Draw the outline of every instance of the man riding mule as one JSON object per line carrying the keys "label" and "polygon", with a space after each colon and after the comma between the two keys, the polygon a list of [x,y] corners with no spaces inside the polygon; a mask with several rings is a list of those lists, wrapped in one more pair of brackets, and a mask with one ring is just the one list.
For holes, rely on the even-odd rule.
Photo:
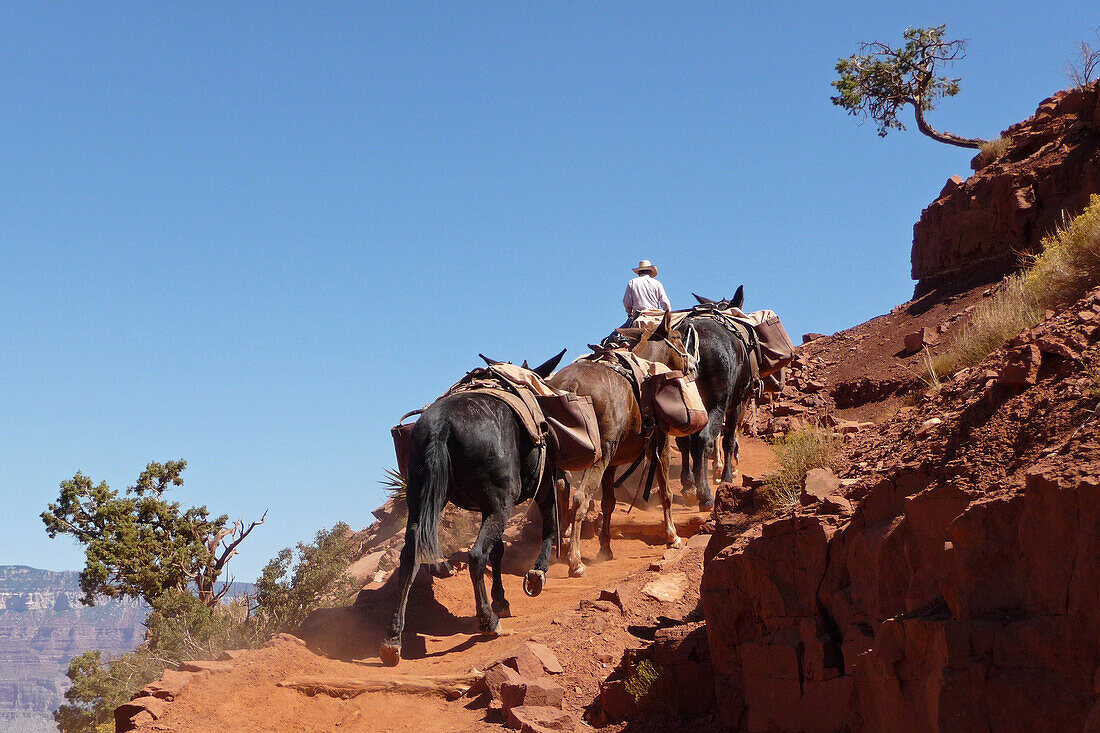
{"label": "man riding mule", "polygon": [[[614,485],[615,467],[630,464],[649,454],[655,465],[660,498],[664,512],[666,541],[673,547],[681,546],[671,514],[671,496],[668,478],[670,444],[644,414],[639,379],[613,353],[627,349],[606,348],[598,348],[595,355],[580,359],[563,368],[548,381],[554,387],[591,398],[599,427],[601,457],[583,473],[573,488],[572,515],[568,559],[571,575],[579,576],[585,573],[580,550],[580,526],[598,484],[601,488],[603,520],[599,536],[600,547],[598,559],[604,560],[613,558],[610,543],[610,520],[616,504]],[[668,314],[652,334],[640,333],[636,344],[628,350],[635,356],[677,370],[688,371],[689,359],[679,335],[670,330]]]}
{"label": "man riding mule", "polygon": [[[557,532],[555,518],[555,483],[563,477],[557,464],[559,445],[547,418],[530,394],[541,387],[554,394],[544,383],[565,351],[532,370],[486,359],[490,367],[472,372],[424,410],[412,429],[408,449],[407,499],[408,515],[405,542],[400,558],[398,602],[379,654],[387,665],[397,664],[401,656],[401,640],[410,588],[421,562],[435,562],[439,557],[438,520],[447,501],[465,509],[482,513],[482,527],[469,552],[469,564],[480,628],[488,634],[500,634],[500,617],[510,615],[501,575],[504,544],[501,536],[516,504],[534,498],[542,516],[542,544],[535,565],[525,580],[525,588],[532,596],[541,591],[549,561],[549,554]],[[590,406],[582,404],[591,414],[592,456],[580,465],[589,465],[597,457],[598,439]],[[485,589],[484,574],[488,563],[492,565],[491,603]],[[575,395],[560,396],[576,402]]]}

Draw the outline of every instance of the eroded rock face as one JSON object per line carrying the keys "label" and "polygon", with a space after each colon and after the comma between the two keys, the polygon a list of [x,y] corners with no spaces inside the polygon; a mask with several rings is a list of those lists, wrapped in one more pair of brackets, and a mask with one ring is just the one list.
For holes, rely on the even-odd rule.
{"label": "eroded rock face", "polygon": [[999,158],[988,162],[977,156],[973,165],[979,170],[968,179],[952,176],[937,199],[925,209],[915,226],[911,258],[913,279],[918,280],[917,293],[927,292],[943,283],[972,275],[998,275],[1018,267],[1020,254],[1037,252],[1040,240],[1062,222],[1063,214],[1074,217],[1084,209],[1091,194],[1100,192],[1100,81],[1085,89],[1059,92],[1041,104],[1034,116],[1003,131],[1013,141]]}
{"label": "eroded rock face", "polygon": [[832,527],[828,516],[797,516],[773,521],[719,553],[707,566],[702,589],[722,723],[741,730],[835,731],[841,729],[915,731],[976,730],[1080,730],[1098,702],[1093,686],[1100,652],[1100,477],[1063,483],[1038,469],[1029,475],[1024,489],[976,499],[945,484],[920,488],[926,476],[879,484],[845,527]]}
{"label": "eroded rock face", "polygon": [[[715,549],[705,568],[702,595],[720,715],[727,728],[751,731],[1093,731],[1100,725],[1100,425],[1090,418],[1100,396],[1095,365],[1100,359],[1100,332],[1093,323],[1100,293],[1095,290],[1066,311],[1048,318],[979,365],[961,371],[913,410],[886,424],[873,436],[858,436],[848,455],[856,481],[843,489],[856,508],[851,516],[826,516],[816,502],[750,530]],[[1030,344],[1033,378],[1008,387],[997,376]],[[715,506],[732,508],[746,502],[720,493]],[[935,425],[916,436],[935,417]]]}

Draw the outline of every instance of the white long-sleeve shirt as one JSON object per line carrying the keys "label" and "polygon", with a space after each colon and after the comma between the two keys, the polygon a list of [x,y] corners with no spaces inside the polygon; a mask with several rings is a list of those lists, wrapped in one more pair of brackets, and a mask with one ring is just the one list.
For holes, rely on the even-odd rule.
{"label": "white long-sleeve shirt", "polygon": [[640,275],[629,281],[623,301],[624,306],[628,316],[645,309],[671,310],[671,305],[663,285],[655,278],[649,275]]}

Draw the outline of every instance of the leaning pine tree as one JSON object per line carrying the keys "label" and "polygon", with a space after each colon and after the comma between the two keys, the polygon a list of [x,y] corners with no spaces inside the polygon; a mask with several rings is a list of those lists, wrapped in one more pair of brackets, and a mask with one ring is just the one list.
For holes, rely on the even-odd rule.
{"label": "leaning pine tree", "polygon": [[897,117],[906,106],[912,106],[919,131],[941,143],[968,148],[979,148],[988,141],[978,138],[966,138],[934,129],[926,120],[925,113],[933,109],[937,99],[958,95],[960,79],[937,75],[938,70],[965,56],[966,40],[944,40],[945,25],[928,28],[909,28],[904,32],[905,46],[894,48],[878,41],[862,43],[858,54],[838,60],[835,68],[840,77],[830,84],[839,92],[830,101],[856,116],[876,122],[878,135],[885,137],[891,129],[904,130],[905,126]]}

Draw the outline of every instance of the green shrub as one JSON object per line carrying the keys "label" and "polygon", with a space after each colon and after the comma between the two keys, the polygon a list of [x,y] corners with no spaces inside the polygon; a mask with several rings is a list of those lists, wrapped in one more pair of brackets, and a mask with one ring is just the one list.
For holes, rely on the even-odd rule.
{"label": "green shrub", "polygon": [[352,560],[348,526],[341,523],[317,533],[313,544],[297,544],[297,562],[291,570],[294,553],[286,548],[265,566],[250,607],[248,599],[218,601],[212,607],[187,590],[171,589],[152,599],[153,609],[144,623],[148,630],[145,641],[133,652],[105,660],[100,650],[88,651],[72,660],[67,673],[72,684],[65,694],[66,702],[53,714],[62,733],[76,733],[100,729],[113,730],[113,710],[130,699],[135,692],[185,661],[216,659],[224,650],[257,647],[275,632],[295,629],[310,611],[322,605],[346,602],[357,585],[343,573]]}
{"label": "green shrub", "polygon": [[635,701],[639,709],[669,709],[669,702],[677,692],[672,689],[673,681],[672,676],[666,668],[648,659],[640,659],[633,666],[624,681],[626,691]]}
{"label": "green shrub", "polygon": [[822,467],[836,470],[838,466],[836,440],[829,432],[816,427],[806,427],[789,433],[772,444],[778,464],[777,469],[765,477],[765,495],[772,507],[780,510],[788,508],[798,502],[803,478],[810,469]]}
{"label": "green shrub", "polygon": [[326,605],[338,605],[348,603],[360,586],[345,572],[354,558],[349,526],[338,522],[332,529],[318,531],[312,544],[297,543],[297,562],[291,572],[291,565],[295,553],[289,548],[282,549],[264,568],[256,584],[255,604],[251,622],[258,635],[264,638],[274,633],[296,630],[311,611]]}

